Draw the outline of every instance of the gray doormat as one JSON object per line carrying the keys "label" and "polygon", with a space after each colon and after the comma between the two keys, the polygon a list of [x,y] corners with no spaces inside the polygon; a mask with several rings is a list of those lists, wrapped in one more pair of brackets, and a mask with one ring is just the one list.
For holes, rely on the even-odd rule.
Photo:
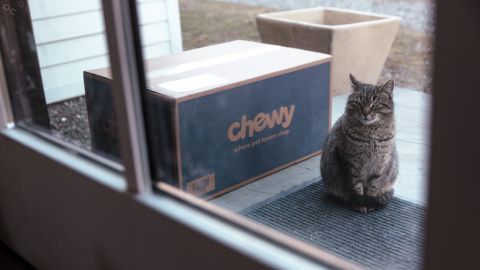
{"label": "gray doormat", "polygon": [[384,209],[366,214],[356,212],[347,208],[328,196],[322,181],[316,179],[290,189],[244,210],[240,214],[301,240],[309,243],[346,260],[374,269],[421,269],[423,242],[425,228],[424,223],[426,208],[422,206],[400,199],[396,198]]}

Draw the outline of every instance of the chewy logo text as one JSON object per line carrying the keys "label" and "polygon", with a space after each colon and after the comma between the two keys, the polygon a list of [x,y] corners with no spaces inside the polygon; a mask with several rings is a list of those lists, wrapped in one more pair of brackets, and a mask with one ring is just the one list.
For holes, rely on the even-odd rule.
{"label": "chewy logo text", "polygon": [[230,141],[235,142],[246,137],[247,131],[249,137],[253,137],[256,132],[260,132],[267,127],[271,129],[272,128],[280,124],[283,128],[288,128],[292,121],[295,108],[295,105],[290,105],[290,109],[286,106],[280,106],[279,111],[273,110],[271,114],[261,112],[256,115],[252,120],[247,120],[247,116],[243,115],[241,118],[241,122],[236,122],[232,123],[228,129],[228,137]]}

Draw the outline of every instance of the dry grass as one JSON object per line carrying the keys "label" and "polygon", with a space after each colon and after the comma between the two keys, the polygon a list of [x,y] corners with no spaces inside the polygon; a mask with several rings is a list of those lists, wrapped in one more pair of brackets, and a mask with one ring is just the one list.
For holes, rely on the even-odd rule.
{"label": "dry grass", "polygon": [[180,0],[180,6],[181,22],[184,50],[192,49],[223,42],[239,39],[257,41],[261,41],[256,28],[255,15],[259,13],[272,11],[272,9],[219,2],[200,0]]}
{"label": "dry grass", "polygon": [[[259,13],[273,11],[272,9],[204,0],[180,0],[180,8],[184,49],[186,50],[232,40],[240,39],[256,41],[260,41],[255,22],[255,15]],[[384,80],[388,78],[393,78],[398,86],[415,89],[426,92],[431,92],[431,86],[432,47],[432,35],[412,30],[405,27],[401,27],[385,65],[380,80]]]}
{"label": "dry grass", "polygon": [[433,35],[412,30],[405,27],[401,27],[398,33],[386,62],[381,75],[381,80],[388,78],[393,78],[397,84],[397,85],[418,90],[425,92],[431,92],[431,78],[433,55]]}

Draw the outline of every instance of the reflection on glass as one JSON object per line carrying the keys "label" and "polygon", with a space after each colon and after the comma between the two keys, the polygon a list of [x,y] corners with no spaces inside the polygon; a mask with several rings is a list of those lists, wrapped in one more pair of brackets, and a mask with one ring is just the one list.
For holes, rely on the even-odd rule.
{"label": "reflection on glass", "polygon": [[[361,7],[354,3],[315,1],[315,5],[330,5],[351,10],[299,10],[312,6],[301,1],[271,1],[257,7],[258,1],[201,1],[181,0],[179,12],[171,12],[174,1],[139,1],[140,30],[143,44],[147,87],[145,94],[147,107],[146,120],[154,184],[161,188],[165,183],[224,208],[351,262],[369,268],[420,268],[423,248],[426,184],[430,102],[431,43],[433,30],[432,17],[433,5],[428,1],[419,1],[415,7],[400,8],[398,3],[390,0]],[[396,123],[395,138],[399,161],[399,169],[394,198],[387,207],[366,213],[355,211],[350,205],[329,195],[320,171],[320,155],[330,128],[348,110],[360,105],[348,102],[352,90],[348,73],[358,73],[357,80],[371,84],[370,89],[382,90],[375,84],[394,79],[393,97]],[[152,39],[145,28],[151,18],[164,18],[165,28],[156,38],[164,37],[164,45],[170,48],[166,56],[159,50],[147,51]],[[380,21],[396,16],[403,19],[400,23],[394,18],[393,27],[380,28]],[[179,54],[172,44],[178,44],[180,33],[186,50]],[[254,16],[260,13],[268,13],[269,25],[264,24]],[[145,14],[146,3],[164,8]],[[335,44],[342,53],[337,55],[329,49]],[[298,10],[292,13],[275,13],[279,9]],[[361,11],[375,11],[377,15],[365,14]],[[182,31],[176,25],[181,17]],[[339,31],[332,37],[327,31]],[[377,52],[386,49],[384,56]],[[368,164],[361,169],[368,172]],[[373,49],[375,43],[382,48]],[[360,138],[369,137],[362,132]],[[345,167],[353,164],[347,160]],[[375,106],[372,99],[370,110]]]}
{"label": "reflection on glass", "polygon": [[81,2],[69,0],[65,1],[39,0],[37,1],[3,1],[1,21],[2,33],[2,42],[1,47],[16,123],[54,136],[63,141],[74,144],[88,150],[111,157],[111,144],[115,141],[114,122],[103,110],[112,109],[111,97],[104,100],[96,100],[97,96],[101,96],[100,92],[109,92],[101,85],[94,85],[90,79],[91,70],[103,69],[109,67],[109,58],[106,39],[103,12],[100,0],[94,0]]}
{"label": "reflection on glass", "polygon": [[[104,65],[97,68],[90,68],[83,74],[86,93],[86,102],[88,114],[88,118],[91,134],[91,145],[93,150],[114,159],[121,157],[119,146],[115,116],[112,101],[112,93],[111,72],[109,68]],[[170,20],[166,10],[171,11],[173,9],[167,9],[170,1],[144,1],[139,1],[140,25],[140,31],[144,41],[143,46],[143,54],[149,57],[156,57],[180,51],[179,45],[180,41],[173,39],[174,35],[168,33],[176,29],[170,25]]]}

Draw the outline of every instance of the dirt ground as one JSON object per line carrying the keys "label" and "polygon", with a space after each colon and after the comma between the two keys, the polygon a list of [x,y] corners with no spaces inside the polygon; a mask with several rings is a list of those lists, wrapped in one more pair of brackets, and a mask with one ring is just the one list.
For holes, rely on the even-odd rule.
{"label": "dirt ground", "polygon": [[[275,11],[274,9],[252,6],[204,0],[180,0],[180,6],[182,33],[184,50],[196,48],[227,41],[238,39],[260,41],[255,22],[255,15],[259,13]],[[380,80],[393,78],[398,86],[409,88],[425,92],[431,92],[431,82],[430,77],[432,61],[432,35],[401,26],[385,64]]]}

